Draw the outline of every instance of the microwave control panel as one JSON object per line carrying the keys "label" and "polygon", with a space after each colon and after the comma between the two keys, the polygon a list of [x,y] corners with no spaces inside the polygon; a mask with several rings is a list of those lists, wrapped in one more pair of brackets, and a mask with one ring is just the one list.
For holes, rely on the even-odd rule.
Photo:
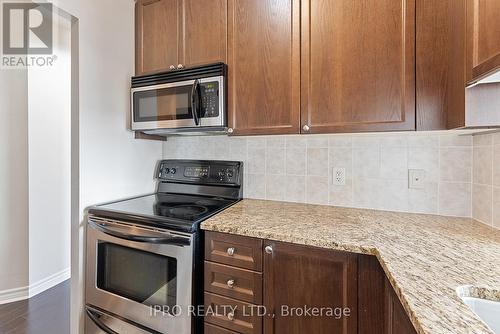
{"label": "microwave control panel", "polygon": [[215,81],[213,82],[200,83],[200,87],[201,91],[202,117],[219,117],[219,82]]}

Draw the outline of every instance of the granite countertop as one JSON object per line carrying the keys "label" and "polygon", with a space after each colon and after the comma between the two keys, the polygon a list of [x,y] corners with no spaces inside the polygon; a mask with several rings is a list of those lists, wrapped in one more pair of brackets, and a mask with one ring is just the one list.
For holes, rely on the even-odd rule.
{"label": "granite countertop", "polygon": [[471,219],[334,207],[258,200],[244,200],[202,223],[201,229],[273,240],[373,255],[377,257],[418,333],[424,334],[475,333],[493,333],[462,301],[457,294],[457,287],[461,295],[500,301],[500,231],[494,229]]}

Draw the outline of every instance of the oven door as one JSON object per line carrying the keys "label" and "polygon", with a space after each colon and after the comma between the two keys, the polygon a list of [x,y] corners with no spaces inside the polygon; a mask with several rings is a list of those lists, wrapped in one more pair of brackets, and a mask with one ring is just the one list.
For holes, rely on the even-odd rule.
{"label": "oven door", "polygon": [[88,222],[87,244],[86,304],[110,312],[110,313],[161,333],[191,333],[192,321],[189,310],[192,299],[193,240],[191,235],[183,234],[150,228],[133,226],[128,224],[91,217]]}
{"label": "oven door", "polygon": [[132,131],[141,130],[175,129],[209,127],[216,127],[220,128],[226,126],[225,103],[224,76],[213,77],[141,87],[131,88],[131,103],[132,107],[131,124]]}

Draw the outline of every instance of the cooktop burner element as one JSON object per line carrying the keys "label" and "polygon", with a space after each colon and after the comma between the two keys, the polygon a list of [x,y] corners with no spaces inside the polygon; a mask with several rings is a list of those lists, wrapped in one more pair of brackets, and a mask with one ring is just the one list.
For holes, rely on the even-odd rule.
{"label": "cooktop burner element", "polygon": [[112,219],[118,219],[186,232],[195,232],[198,228],[200,222],[217,213],[240,200],[242,192],[242,167],[240,162],[177,160],[164,160],[159,164],[157,175],[159,180],[157,193],[102,205],[89,209],[89,213]]}
{"label": "cooktop burner element", "polygon": [[192,219],[192,218],[203,214],[207,212],[208,212],[208,208],[204,207],[205,206],[185,205],[180,205],[175,207],[167,209],[170,215],[177,218],[184,219]]}

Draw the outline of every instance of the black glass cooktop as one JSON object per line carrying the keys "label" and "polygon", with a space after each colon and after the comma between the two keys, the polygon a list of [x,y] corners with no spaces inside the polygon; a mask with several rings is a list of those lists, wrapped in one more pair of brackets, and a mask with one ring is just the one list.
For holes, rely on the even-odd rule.
{"label": "black glass cooktop", "polygon": [[159,193],[97,206],[90,208],[88,213],[103,217],[126,220],[145,223],[151,225],[189,232],[196,230],[198,224],[203,220],[237,202],[237,200],[232,200],[214,197],[199,196],[176,194]]}

